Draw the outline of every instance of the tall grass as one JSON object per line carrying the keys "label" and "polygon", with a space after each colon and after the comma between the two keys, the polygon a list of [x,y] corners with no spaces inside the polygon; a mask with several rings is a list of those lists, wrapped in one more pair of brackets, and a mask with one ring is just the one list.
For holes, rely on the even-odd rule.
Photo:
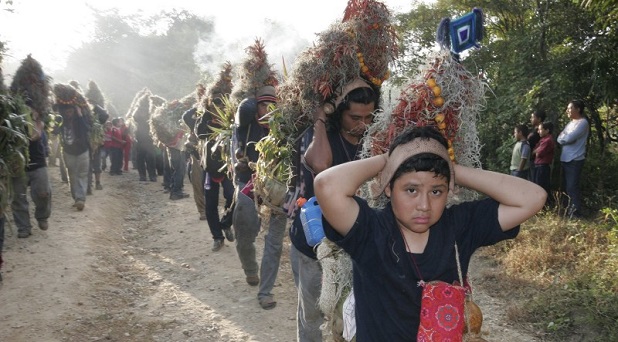
{"label": "tall grass", "polygon": [[509,320],[529,326],[547,341],[618,341],[618,210],[605,207],[596,218],[591,220],[569,220],[559,215],[557,210],[542,212],[524,224],[517,239],[485,249],[481,253],[491,255],[502,263],[503,273],[491,275],[495,294],[503,294],[516,303],[508,309]]}

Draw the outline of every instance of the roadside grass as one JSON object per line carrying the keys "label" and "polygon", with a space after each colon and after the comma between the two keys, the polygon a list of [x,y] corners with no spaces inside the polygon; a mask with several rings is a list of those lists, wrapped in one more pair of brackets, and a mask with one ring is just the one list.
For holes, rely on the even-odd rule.
{"label": "roadside grass", "polygon": [[481,255],[494,257],[501,265],[501,272],[485,275],[492,295],[502,297],[512,304],[507,310],[509,320],[530,330],[545,341],[618,341],[618,209],[604,208],[593,220],[569,220],[558,215],[558,211],[543,211],[522,225],[521,232],[516,239],[480,250]]}

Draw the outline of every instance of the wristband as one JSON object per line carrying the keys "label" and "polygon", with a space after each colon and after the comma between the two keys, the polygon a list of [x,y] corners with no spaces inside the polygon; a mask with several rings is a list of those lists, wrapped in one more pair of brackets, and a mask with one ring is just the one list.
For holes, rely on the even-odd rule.
{"label": "wristband", "polygon": [[317,118],[314,123],[314,124],[318,122],[322,122],[326,127],[326,122],[325,120],[321,118]]}

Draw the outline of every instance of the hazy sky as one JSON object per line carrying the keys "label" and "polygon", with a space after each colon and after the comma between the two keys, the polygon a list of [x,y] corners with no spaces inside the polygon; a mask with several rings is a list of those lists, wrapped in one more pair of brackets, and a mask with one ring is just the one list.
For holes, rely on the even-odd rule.
{"label": "hazy sky", "polygon": [[[83,41],[87,41],[93,30],[93,21],[86,3],[97,9],[119,8],[121,14],[142,13],[147,16],[165,9],[185,9],[197,15],[214,19],[217,38],[228,43],[236,41],[236,46],[249,46],[256,37],[263,38],[264,27],[271,23],[278,23],[285,28],[281,34],[286,38],[279,38],[276,43],[265,41],[268,54],[273,56],[273,44],[284,50],[287,44],[297,44],[303,40],[307,46],[315,39],[315,34],[324,30],[333,22],[340,19],[348,0],[315,0],[305,1],[283,0],[210,0],[206,1],[192,0],[14,0],[12,13],[0,10],[0,41],[4,41],[9,50],[5,57],[4,66],[18,63],[31,53],[33,57],[40,62],[48,73],[63,68],[67,55]],[[384,0],[383,2],[395,13],[410,11],[414,0]],[[227,55],[225,60],[229,60],[233,63],[238,62],[235,57]],[[4,0],[0,0],[0,9],[7,8]],[[245,52],[240,49],[237,57],[241,59]]]}

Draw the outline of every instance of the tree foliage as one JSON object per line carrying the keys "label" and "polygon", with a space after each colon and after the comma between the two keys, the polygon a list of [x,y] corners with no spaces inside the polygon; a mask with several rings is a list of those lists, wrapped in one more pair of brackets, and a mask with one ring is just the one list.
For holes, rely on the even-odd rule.
{"label": "tree foliage", "polygon": [[155,94],[170,100],[180,98],[192,92],[201,76],[193,54],[198,41],[213,31],[213,24],[185,11],[164,11],[157,15],[147,18],[135,15],[120,15],[116,9],[100,12],[94,10],[95,24],[94,40],[84,44],[70,55],[64,73],[57,75],[56,79],[77,79],[84,83],[89,80],[95,80],[112,103],[124,114],[134,96],[141,88],[148,87]]}
{"label": "tree foliage", "polygon": [[[431,47],[433,36],[442,17],[455,18],[468,12],[475,6],[483,9],[486,33],[481,49],[468,51],[462,55],[462,63],[473,73],[477,72],[483,75],[491,90],[488,95],[487,107],[480,120],[479,134],[483,147],[481,159],[485,168],[503,172],[507,171],[510,158],[511,134],[514,125],[528,122],[533,109],[545,109],[556,128],[556,136],[569,120],[563,113],[569,101],[576,98],[583,99],[587,106],[586,113],[591,121],[591,131],[588,158],[603,158],[608,151],[608,145],[618,141],[616,110],[618,103],[618,83],[616,79],[618,64],[618,38],[617,34],[618,12],[615,0],[592,1],[588,0],[439,0],[431,5],[419,5],[409,13],[398,16],[403,42],[403,55],[423,58],[422,49]],[[404,71],[416,70],[415,59],[409,58],[400,62]],[[618,184],[609,185],[601,183],[589,184],[593,189],[618,189]]]}

